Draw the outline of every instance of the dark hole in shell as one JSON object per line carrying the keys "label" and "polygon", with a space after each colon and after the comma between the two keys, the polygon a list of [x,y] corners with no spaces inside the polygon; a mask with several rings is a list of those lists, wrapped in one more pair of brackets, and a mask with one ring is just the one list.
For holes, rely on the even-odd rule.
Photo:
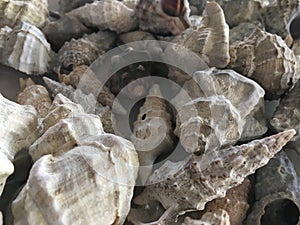
{"label": "dark hole in shell", "polygon": [[299,16],[295,18],[294,18],[290,25],[290,33],[293,39],[295,40],[299,40],[300,38],[300,16]]}
{"label": "dark hole in shell", "polygon": [[175,17],[179,17],[181,13],[183,8],[183,4],[182,0],[163,0],[161,1],[162,5],[162,8],[164,12],[170,16]]}
{"label": "dark hole in shell", "polygon": [[296,206],[294,202],[288,199],[278,199],[268,204],[265,208],[265,213],[262,217],[261,220],[261,225],[295,225],[298,223],[300,214],[299,211],[298,207]]}

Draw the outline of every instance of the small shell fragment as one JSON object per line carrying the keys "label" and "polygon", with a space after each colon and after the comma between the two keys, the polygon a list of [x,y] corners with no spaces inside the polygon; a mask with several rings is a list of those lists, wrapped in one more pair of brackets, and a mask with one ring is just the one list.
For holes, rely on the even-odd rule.
{"label": "small shell fragment", "polygon": [[228,213],[224,210],[215,210],[217,211],[207,212],[205,213],[200,220],[194,220],[190,218],[189,217],[185,218],[184,223],[181,225],[232,225],[230,222]]}

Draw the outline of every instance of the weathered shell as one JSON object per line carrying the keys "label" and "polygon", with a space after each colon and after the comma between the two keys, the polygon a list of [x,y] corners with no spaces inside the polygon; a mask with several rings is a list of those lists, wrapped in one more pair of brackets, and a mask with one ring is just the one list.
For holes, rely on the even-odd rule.
{"label": "weathered shell", "polygon": [[[4,153],[0,152],[0,197],[2,193],[7,179],[14,171],[14,166],[10,160],[8,159]],[[0,224],[2,224],[2,216],[0,211]]]}
{"label": "weathered shell", "polygon": [[68,0],[59,0],[59,11],[63,14],[73,10],[74,9],[75,9],[84,5],[88,3],[91,3],[95,1],[96,0],[70,0],[72,1]]}
{"label": "weathered shell", "polygon": [[258,29],[245,41],[233,43],[230,47],[230,52],[231,60],[229,67],[246,76],[255,80],[265,89],[267,99],[274,99],[278,98],[288,90],[299,78],[299,63],[292,51],[280,37],[263,31]]}
{"label": "weathered shell", "polygon": [[291,128],[295,129],[297,131],[297,135],[293,138],[291,143],[294,145],[296,150],[300,153],[300,96],[300,82],[299,80],[292,90],[285,95],[281,98],[279,106],[277,107],[273,117],[271,121],[270,122],[272,126],[272,127],[276,129],[276,131],[282,131],[286,129]]}
{"label": "weathered shell", "polygon": [[224,210],[217,210],[210,212],[206,212],[200,220],[194,220],[188,217],[187,217],[182,225],[233,225],[230,222],[228,213]]}
{"label": "weathered shell", "polygon": [[13,161],[15,155],[23,148],[27,147],[37,138],[38,134],[38,128],[37,113],[35,109],[31,106],[25,105],[26,106],[20,105],[5,98],[0,94],[0,128],[0,135],[1,139],[0,150],[8,159],[8,160]]}
{"label": "weathered shell", "polygon": [[255,196],[257,201],[254,204],[253,208],[248,217],[245,223],[247,225],[274,224],[300,224],[299,219],[300,201],[299,178],[297,175],[291,162],[286,155],[285,152],[282,152],[275,157],[264,167],[257,171],[256,175]]}
{"label": "weathered shell", "polygon": [[[161,0],[154,1],[150,0],[140,0],[137,6],[136,12],[139,20],[139,27],[141,30],[148,31],[152,32],[152,33],[164,35],[169,34],[177,35],[189,27],[189,19],[188,19],[190,11],[189,4],[187,0],[177,1],[169,2],[171,1]],[[171,3],[180,4],[173,9],[171,5],[171,9],[176,11],[171,11],[167,10],[167,9]]]}
{"label": "weathered shell", "polygon": [[138,168],[138,158],[132,143],[120,137],[109,134],[103,134],[98,136],[91,136],[84,141],[81,145],[57,157],[50,155],[44,156],[35,162],[31,170],[27,183],[16,199],[12,202],[12,211],[15,225],[20,224],[25,224],[32,225],[36,224],[67,225],[71,224],[78,225],[82,224],[113,225],[123,225],[130,208],[130,202],[133,195],[133,190]]}
{"label": "weathered shell", "polygon": [[189,0],[190,7],[191,11],[191,15],[202,15],[203,12],[205,7],[205,2],[200,0]]}
{"label": "weathered shell", "polygon": [[131,139],[138,153],[139,161],[140,162],[139,175],[141,182],[144,184],[151,173],[153,164],[156,158],[161,154],[172,150],[173,140],[173,130],[171,124],[171,119],[170,115],[167,111],[166,104],[162,96],[159,85],[155,83],[151,88],[147,97],[143,105],[140,109],[136,120],[133,126],[133,134]]}
{"label": "weathered shell", "polygon": [[226,194],[226,197],[218,199],[212,200],[214,201],[208,202],[205,206],[205,210],[200,213],[201,214],[207,213],[210,212],[215,212],[219,210],[224,210],[228,213],[230,220],[230,225],[242,225],[243,220],[246,218],[247,211],[249,207],[248,200],[248,195],[250,187],[250,181],[247,177],[243,182],[243,183],[235,187],[228,190]]}
{"label": "weathered shell", "polygon": [[111,107],[114,103],[114,109],[116,109],[119,113],[123,114],[127,111],[124,108],[106,86],[98,79],[96,75],[89,67],[85,65],[80,65],[82,66],[75,67],[73,71],[71,73],[67,74],[59,74],[59,77],[60,81],[68,85],[69,84],[73,86],[74,88],[78,88],[82,90],[85,94],[89,94],[91,93],[96,97],[99,102],[105,106],[107,105]]}
{"label": "weathered shell", "polygon": [[0,0],[0,15],[1,19],[0,23],[0,27],[6,26],[13,27],[23,22],[26,22],[35,26],[39,27],[44,24],[48,16],[48,0]]}
{"label": "weathered shell", "polygon": [[[34,83],[33,84],[29,81],[26,81],[22,79],[19,80],[21,89],[17,96],[16,101],[18,103],[22,105],[31,105],[36,109],[39,118],[44,118],[48,113],[50,107],[52,103],[52,101],[49,94],[47,90],[44,86],[38,85],[37,85],[29,78],[26,80],[30,80]],[[21,83],[25,83],[24,85]]]}
{"label": "weathered shell", "polygon": [[7,39],[8,35],[11,33],[12,29],[10,27],[6,26],[5,27],[1,27],[0,30],[0,52],[2,52],[5,46]]}
{"label": "weathered shell", "polygon": [[199,97],[183,105],[178,112],[176,119],[176,127],[175,134],[179,137],[181,144],[187,152],[191,153],[196,152],[201,152],[218,149],[222,146],[227,146],[231,144],[235,144],[241,137],[243,125],[240,115],[236,108],[232,105],[230,101],[223,96],[212,96],[205,98]]}
{"label": "weathered shell", "polygon": [[295,170],[298,176],[300,177],[300,165],[299,163],[300,159],[300,155],[299,151],[296,150],[296,149],[289,146],[284,149],[284,150],[287,155],[292,163],[293,163],[294,167]]}
{"label": "weathered shell", "polygon": [[22,72],[29,74],[37,75],[45,73],[49,71],[49,63],[51,59],[51,50],[50,45],[47,41],[43,33],[36,27],[30,24],[26,23],[22,23],[13,29],[7,36],[6,42],[4,43],[5,47],[1,53],[1,61],[2,63]]}
{"label": "weathered shell", "polygon": [[237,26],[234,27],[230,29],[229,36],[229,43],[232,44],[237,41],[243,41],[249,37],[257,28],[263,29],[263,25],[260,23],[256,21],[254,22],[249,22],[241,23]]}
{"label": "weathered shell", "polygon": [[[149,184],[141,194],[133,201],[137,204],[142,205],[149,203],[152,200],[160,201],[164,208],[169,210],[173,216],[180,212],[195,209],[200,210],[204,209],[206,203],[214,199],[221,197],[225,197],[227,190],[242,183],[245,177],[255,172],[255,170],[267,164],[270,159],[295,135],[295,130],[288,130],[272,136],[264,138],[260,140],[255,140],[247,144],[232,147],[216,151],[210,151],[201,156],[188,156],[184,161],[178,162],[172,162],[168,161],[153,173],[149,178],[147,182]],[[174,217],[169,219],[169,221],[174,221]]]}
{"label": "weathered shell", "polygon": [[53,45],[54,49],[58,49],[62,46],[65,41],[69,41],[73,38],[78,38],[82,37],[86,33],[91,33],[96,29],[100,30],[104,30],[109,29],[118,33],[126,32],[135,29],[138,25],[138,21],[135,14],[135,10],[129,8],[120,1],[110,0],[104,1],[96,1],[73,10],[67,13],[58,20],[53,22],[48,23],[43,29],[43,31],[51,44]]}

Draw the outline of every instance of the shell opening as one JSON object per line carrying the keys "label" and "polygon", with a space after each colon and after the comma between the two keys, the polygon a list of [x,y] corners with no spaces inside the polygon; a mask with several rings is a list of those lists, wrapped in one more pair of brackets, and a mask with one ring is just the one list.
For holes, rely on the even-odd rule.
{"label": "shell opening", "polygon": [[170,16],[175,17],[179,17],[182,13],[182,11],[184,7],[183,1],[181,0],[162,0],[161,2],[163,11]]}

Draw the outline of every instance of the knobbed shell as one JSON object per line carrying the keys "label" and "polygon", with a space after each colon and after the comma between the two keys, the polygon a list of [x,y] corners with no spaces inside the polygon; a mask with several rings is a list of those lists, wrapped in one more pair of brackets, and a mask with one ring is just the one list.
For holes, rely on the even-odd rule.
{"label": "knobbed shell", "polygon": [[230,55],[231,59],[229,67],[246,76],[258,82],[263,87],[266,92],[266,97],[269,99],[277,99],[289,89],[299,78],[299,62],[291,50],[282,39],[282,38],[276,35],[268,33],[259,29],[257,29],[249,38],[243,41],[233,43],[230,47]]}
{"label": "knobbed shell", "polygon": [[177,35],[183,31],[190,26],[189,21],[189,12],[190,14],[189,4],[187,0],[176,0],[178,1],[170,0],[159,0],[155,1],[149,0],[140,0],[137,5],[136,11],[139,22],[139,28],[145,31],[149,31],[155,34],[166,35],[170,34]]}
{"label": "knobbed shell", "polygon": [[255,191],[256,201],[245,223],[247,225],[276,224],[300,224],[299,220],[300,214],[299,178],[296,173],[292,164],[285,153],[286,152],[282,152],[276,156],[264,167],[258,170],[256,174],[256,178]]}
{"label": "knobbed shell", "polygon": [[245,177],[255,172],[255,170],[267,164],[270,159],[295,135],[295,130],[288,130],[259,140],[255,140],[247,144],[232,147],[216,151],[210,151],[200,156],[193,155],[180,162],[172,162],[168,161],[164,164],[151,175],[147,182],[149,184],[142,193],[133,200],[137,205],[144,205],[153,200],[161,202],[162,206],[167,210],[161,218],[168,218],[168,221],[174,221],[174,216],[181,212],[195,209],[202,210],[207,202],[220,197],[225,197],[227,190],[242,183]]}
{"label": "knobbed shell", "polygon": [[152,171],[152,166],[155,160],[159,155],[172,149],[173,141],[173,130],[171,124],[171,120],[170,115],[167,111],[167,108],[161,93],[159,85],[155,84],[151,88],[147,97],[143,105],[140,109],[136,120],[133,126],[133,134],[131,139],[138,153],[139,160],[140,164],[139,174],[141,182],[144,184],[150,175]]}
{"label": "knobbed shell", "polygon": [[49,94],[47,90],[44,86],[38,85],[36,85],[29,77],[27,81],[22,79],[20,79],[20,91],[17,96],[16,101],[18,103],[22,105],[31,105],[36,109],[39,118],[43,118],[47,115],[52,102],[52,101]]}
{"label": "knobbed shell", "polygon": [[72,224],[77,225],[81,224],[100,225],[123,225],[130,208],[130,202],[133,195],[133,190],[138,168],[138,158],[132,143],[120,137],[110,134],[103,134],[98,136],[91,136],[85,140],[82,144],[57,157],[50,155],[46,155],[36,161],[31,170],[27,183],[12,204],[12,212],[14,219],[14,224],[26,224],[30,225],[37,224],[56,224],[67,225]]}
{"label": "knobbed shell", "polygon": [[189,217],[185,218],[184,223],[181,225],[231,225],[229,218],[229,216],[227,212],[223,210],[215,210],[217,211],[207,212],[206,212],[200,220],[194,220],[190,218]]}
{"label": "knobbed shell", "polygon": [[15,69],[30,75],[38,75],[43,74],[49,71],[49,63],[52,55],[50,45],[47,41],[43,33],[38,28],[33,25],[24,22],[17,26],[7,35],[7,39],[4,43],[5,47],[1,53],[1,62],[4,64],[14,68]]}
{"label": "knobbed shell", "polygon": [[48,16],[48,0],[0,0],[0,15],[1,19],[0,23],[0,27],[6,26],[13,27],[23,22],[26,22],[35,26],[40,27],[45,23]]}

